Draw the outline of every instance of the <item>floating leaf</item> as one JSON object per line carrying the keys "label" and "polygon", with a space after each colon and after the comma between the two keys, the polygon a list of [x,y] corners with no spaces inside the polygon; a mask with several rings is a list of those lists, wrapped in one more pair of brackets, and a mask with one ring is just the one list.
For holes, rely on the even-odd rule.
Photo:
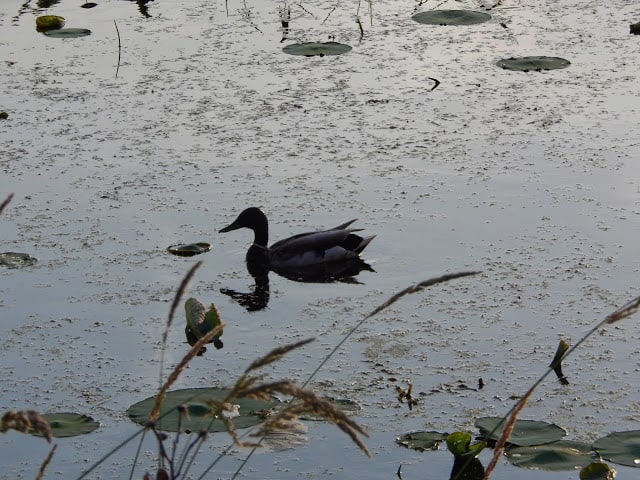
{"label": "floating leaf", "polygon": [[351,46],[335,42],[326,42],[322,43],[318,42],[309,42],[307,43],[301,43],[288,45],[283,48],[283,52],[292,55],[300,55],[309,57],[313,56],[338,55],[346,53],[352,50]]}
{"label": "floating leaf", "polygon": [[[540,445],[557,441],[566,435],[566,431],[559,426],[540,421],[526,420],[517,420],[513,430],[507,442],[514,445],[523,446],[527,446]],[[504,419],[500,417],[484,417],[476,420],[475,425],[480,431],[482,437],[497,441],[502,433],[503,427]]]}
{"label": "floating leaf", "polygon": [[607,464],[598,462],[594,462],[583,468],[580,472],[579,476],[580,480],[614,480],[615,476],[616,470],[611,468]]}
{"label": "floating leaf", "polygon": [[[52,437],[69,437],[91,433],[99,427],[100,423],[88,416],[75,413],[68,413],[52,413],[40,415],[49,423],[51,430]],[[40,436],[39,434],[31,432],[35,435]]]}
{"label": "floating leaf", "polygon": [[[222,432],[227,430],[222,421],[211,416],[211,408],[205,401],[209,399],[224,400],[230,393],[230,389],[214,388],[193,388],[168,392],[161,408],[160,417],[156,424],[157,428],[164,431],[174,432],[178,430],[179,420],[178,406],[185,405],[188,414],[182,420],[182,430],[186,432],[205,430],[211,432]],[[266,401],[243,398],[232,401],[239,406],[238,411],[239,415],[233,419],[235,427],[239,429],[255,426],[262,421],[262,413],[275,407],[280,402],[276,400]],[[131,406],[127,411],[128,416],[137,424],[146,425],[148,417],[155,403],[155,395]]]}
{"label": "floating leaf", "polygon": [[93,8],[97,6],[97,3],[91,2],[85,2],[84,4],[79,7],[87,9]]}
{"label": "floating leaf", "polygon": [[60,29],[64,26],[65,20],[63,17],[55,15],[44,15],[36,18],[36,30],[40,32],[44,32],[49,30]]}
{"label": "floating leaf", "polygon": [[82,28],[62,28],[64,29],[53,30],[44,32],[45,35],[54,38],[75,38],[87,36],[91,34],[91,30]]}
{"label": "floating leaf", "polygon": [[632,431],[614,432],[595,441],[592,446],[598,453],[602,457],[612,462],[617,464],[635,467],[640,467],[640,430],[630,430]]}
{"label": "floating leaf", "polygon": [[591,446],[581,442],[563,440],[542,445],[522,447],[515,447],[507,450],[506,455],[511,464],[521,467],[553,471],[572,470],[585,466],[592,462],[594,455]]}
{"label": "floating leaf", "polygon": [[30,266],[36,263],[37,259],[28,254],[24,253],[12,252],[5,252],[0,254],[0,267],[11,268],[10,269]]}
{"label": "floating leaf", "polygon": [[472,25],[486,22],[492,17],[488,13],[466,10],[432,10],[429,11],[417,13],[412,16],[412,19],[418,23],[432,25]]}
{"label": "floating leaf", "polygon": [[204,242],[197,242],[197,243],[177,245],[168,247],[168,251],[173,254],[179,256],[188,257],[193,256],[207,252],[211,250],[211,244]]}
{"label": "floating leaf", "polygon": [[440,442],[446,440],[448,435],[447,433],[443,433],[432,431],[418,431],[404,434],[396,438],[396,443],[409,448],[419,451],[436,450]]}
{"label": "floating leaf", "polygon": [[538,71],[560,69],[567,68],[570,64],[569,60],[557,57],[537,56],[526,56],[528,57],[523,57],[504,59],[497,62],[497,66],[508,70],[528,72],[531,71]]}

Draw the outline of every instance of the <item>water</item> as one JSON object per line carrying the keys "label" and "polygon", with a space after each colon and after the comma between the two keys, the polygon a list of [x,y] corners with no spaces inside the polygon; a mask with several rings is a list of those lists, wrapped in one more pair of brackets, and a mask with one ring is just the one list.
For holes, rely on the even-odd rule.
{"label": "water", "polygon": [[[192,282],[188,295],[217,304],[227,325],[222,352],[210,350],[184,373],[175,388],[229,384],[255,357],[276,346],[314,335],[317,341],[274,366],[270,374],[303,382],[321,360],[361,317],[401,288],[448,271],[483,270],[481,275],[439,286],[408,297],[366,323],[318,375],[315,386],[321,393],[353,399],[363,405],[358,419],[372,432],[373,460],[365,460],[335,428],[312,425],[309,445],[300,450],[253,458],[244,472],[247,477],[284,478],[345,474],[387,479],[407,457],[421,472],[427,462],[443,461],[434,478],[447,478],[450,466],[446,457],[410,452],[394,445],[394,436],[413,429],[469,430],[478,416],[503,414],[549,363],[560,338],[573,343],[602,317],[638,294],[640,214],[640,170],[638,166],[636,37],[627,33],[635,12],[623,2],[576,6],[567,1],[495,9],[493,22],[468,28],[427,27],[410,20],[415,2],[375,2],[372,25],[363,6],[363,39],[354,21],[357,3],[334,6],[317,2],[292,7],[290,41],[336,40],[354,46],[352,53],[338,57],[306,58],[283,55],[277,3],[230,1],[228,17],[223,3],[147,4],[151,18],[142,17],[133,2],[105,1],[92,10],[64,0],[45,11],[3,3],[0,7],[1,108],[10,115],[1,124],[0,192],[16,194],[0,219],[0,251],[27,252],[40,260],[33,268],[0,271],[0,352],[5,373],[0,408],[77,411],[91,415],[104,424],[96,434],[62,441],[47,472],[51,478],[75,476],[134,430],[124,413],[129,405],[152,394],[158,383],[160,341],[172,297],[183,275],[198,258],[206,261]],[[271,274],[269,307],[252,314],[218,291],[223,288],[247,291],[253,284],[243,264],[250,232],[215,233],[249,205],[261,206],[270,218],[272,240],[356,218],[366,234],[378,235],[364,254],[377,273],[362,272],[359,284],[298,284]],[[541,386],[522,418],[557,422],[577,440],[591,441],[611,431],[637,428],[638,334],[632,319],[610,327],[587,343],[564,367],[572,385],[563,389],[551,379]],[[0,463],[8,478],[33,477],[46,448],[41,440],[9,433],[1,438]],[[493,65],[502,57],[532,54],[561,56],[573,62],[569,69],[531,74],[503,71]],[[79,39],[48,39],[35,31],[35,17],[43,12],[65,16],[68,27],[92,29],[92,36]],[[418,393],[438,390],[410,412],[396,401],[395,385],[410,382]],[[173,257],[164,251],[170,244],[211,242],[212,252],[192,259]],[[169,338],[167,367],[174,365],[186,351],[180,312]],[[129,451],[100,475],[125,476]],[[447,388],[460,382],[473,386],[481,376],[487,387],[477,392]],[[575,478],[575,474],[518,472],[531,478]],[[493,478],[511,478],[514,468],[501,464]],[[121,65],[115,78],[118,53],[114,19],[122,39]],[[218,472],[226,478],[237,466],[233,463]],[[350,454],[342,463],[335,447]],[[217,437],[211,451],[225,441]]]}

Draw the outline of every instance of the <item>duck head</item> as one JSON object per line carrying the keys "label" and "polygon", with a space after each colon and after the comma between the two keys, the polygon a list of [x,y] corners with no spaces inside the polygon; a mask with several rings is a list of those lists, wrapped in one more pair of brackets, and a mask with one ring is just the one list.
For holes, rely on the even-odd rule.
{"label": "duck head", "polygon": [[250,207],[241,212],[234,222],[219,231],[219,233],[224,233],[243,228],[248,228],[254,231],[254,244],[264,247],[267,247],[268,239],[268,222],[266,217],[260,209],[256,207]]}

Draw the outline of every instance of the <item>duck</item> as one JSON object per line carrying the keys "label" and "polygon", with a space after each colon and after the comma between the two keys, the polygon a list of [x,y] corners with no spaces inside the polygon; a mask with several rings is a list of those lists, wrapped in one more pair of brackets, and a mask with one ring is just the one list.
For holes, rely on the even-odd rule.
{"label": "duck", "polygon": [[324,265],[346,262],[361,261],[359,255],[376,236],[361,237],[353,232],[362,230],[349,228],[357,219],[349,221],[328,230],[303,233],[279,241],[268,247],[268,221],[266,216],[258,207],[249,207],[241,212],[237,218],[229,225],[221,229],[218,233],[224,233],[243,228],[248,228],[254,231],[254,240],[246,255],[247,264],[262,265],[277,271],[281,271],[289,269],[312,268]]}

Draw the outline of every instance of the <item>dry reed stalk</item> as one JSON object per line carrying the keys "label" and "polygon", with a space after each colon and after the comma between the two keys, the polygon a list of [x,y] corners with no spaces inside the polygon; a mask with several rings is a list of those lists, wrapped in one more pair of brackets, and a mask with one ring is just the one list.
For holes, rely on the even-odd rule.
{"label": "dry reed stalk", "polygon": [[9,410],[3,414],[2,418],[0,421],[0,433],[4,433],[8,430],[14,430],[23,433],[28,433],[30,429],[42,436],[50,443],[54,440],[53,439],[49,423],[37,412],[33,410],[19,411]]}

